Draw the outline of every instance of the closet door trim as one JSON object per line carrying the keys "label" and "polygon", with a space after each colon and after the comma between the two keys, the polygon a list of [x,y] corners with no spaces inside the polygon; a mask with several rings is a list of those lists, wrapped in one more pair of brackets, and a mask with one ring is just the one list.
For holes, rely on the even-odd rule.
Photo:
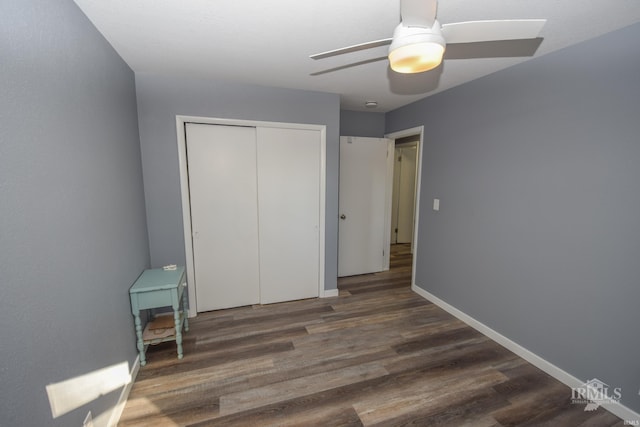
{"label": "closet door trim", "polygon": [[331,296],[333,294],[326,294],[324,288],[325,279],[324,275],[325,269],[325,234],[326,178],[326,126],[322,125],[244,120],[176,115],[176,121],[177,139],[183,223],[183,227],[185,246],[186,271],[188,287],[189,305],[189,317],[195,317],[198,313],[194,282],[195,278],[191,213],[189,194],[185,123],[192,123],[233,126],[282,128],[316,130],[320,132],[320,198],[319,263],[318,293],[320,297]]}

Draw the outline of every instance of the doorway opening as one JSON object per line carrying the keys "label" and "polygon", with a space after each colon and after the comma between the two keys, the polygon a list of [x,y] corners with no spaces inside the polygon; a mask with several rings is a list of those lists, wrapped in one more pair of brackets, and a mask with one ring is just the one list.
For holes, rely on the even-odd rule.
{"label": "doorway opening", "polygon": [[[385,250],[389,257],[387,269],[371,273],[338,277],[338,288],[341,294],[352,291],[356,292],[380,290],[395,286],[413,287],[414,281],[415,262],[418,248],[417,241],[419,222],[419,200],[422,158],[423,126],[387,134],[385,138],[393,142],[390,152],[394,158],[390,159],[391,166],[398,174],[392,172],[389,176],[393,178],[387,181],[389,213],[384,231],[386,235],[387,243]],[[399,197],[399,193],[404,193],[405,198]],[[401,154],[399,159],[396,153]]]}
{"label": "doorway opening", "polygon": [[415,222],[417,178],[420,134],[416,134],[395,139],[394,173],[393,180],[390,246],[390,257],[389,270],[392,275],[389,285],[410,288],[412,283],[413,249],[414,245],[414,226]]}
{"label": "doorway opening", "polygon": [[416,186],[417,173],[418,145],[420,134],[401,138],[395,140],[394,172],[393,181],[391,227],[391,234],[390,238],[391,244],[409,244],[413,247],[413,237],[415,214]]}

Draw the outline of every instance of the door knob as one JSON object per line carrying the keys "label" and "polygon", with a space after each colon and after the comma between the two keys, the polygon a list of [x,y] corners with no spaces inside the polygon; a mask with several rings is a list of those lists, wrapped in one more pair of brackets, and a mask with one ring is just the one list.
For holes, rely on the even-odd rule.
{"label": "door knob", "polygon": [[341,214],[340,217],[340,219],[344,220],[346,219],[346,215],[345,214]]}

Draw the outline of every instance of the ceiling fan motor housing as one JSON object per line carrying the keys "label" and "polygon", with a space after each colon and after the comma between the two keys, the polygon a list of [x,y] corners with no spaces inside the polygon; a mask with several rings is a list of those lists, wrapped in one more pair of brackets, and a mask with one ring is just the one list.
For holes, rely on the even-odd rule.
{"label": "ceiling fan motor housing", "polygon": [[394,71],[402,73],[414,73],[427,71],[436,67],[441,63],[446,44],[444,37],[442,35],[440,25],[436,19],[431,28],[406,26],[401,23],[395,28],[393,38],[389,48],[389,59],[391,67]]}

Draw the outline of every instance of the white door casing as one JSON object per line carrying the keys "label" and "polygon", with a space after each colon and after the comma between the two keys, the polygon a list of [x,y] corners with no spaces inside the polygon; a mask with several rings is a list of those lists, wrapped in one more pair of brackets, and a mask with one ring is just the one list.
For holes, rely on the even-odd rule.
{"label": "white door casing", "polygon": [[[198,312],[205,311],[209,309],[198,300],[197,292],[198,284],[195,267],[196,257],[194,251],[197,247],[196,238],[201,234],[192,229],[192,218],[189,179],[190,166],[187,154],[187,127],[189,123],[208,125],[217,125],[238,128],[253,128],[257,138],[258,129],[277,128],[281,130],[288,130],[289,137],[296,130],[312,131],[306,135],[313,135],[316,139],[311,150],[306,151],[316,154],[313,168],[306,162],[305,171],[315,170],[317,175],[314,181],[317,185],[314,191],[317,197],[313,216],[313,230],[315,241],[310,246],[315,248],[316,260],[312,263],[306,262],[313,267],[304,270],[311,273],[317,278],[313,281],[315,288],[311,294],[308,287],[301,297],[297,294],[286,298],[291,299],[303,298],[310,296],[334,296],[336,292],[324,289],[325,253],[325,220],[326,164],[326,126],[322,125],[300,124],[254,121],[186,116],[176,116],[176,123],[182,199],[183,223],[185,242],[185,254],[189,301],[189,317],[195,317]],[[285,189],[287,181],[297,181],[292,176],[285,180],[282,173],[279,182],[275,179],[278,189]],[[258,176],[257,159],[252,178],[259,187]],[[279,155],[272,156],[272,160],[278,159],[282,162],[282,149]],[[290,152],[285,155],[285,159],[293,154]],[[258,202],[260,197],[256,196],[254,201]],[[282,226],[276,226],[275,229],[281,230]],[[288,245],[280,243],[281,247],[287,247]],[[268,200],[272,200],[271,196],[262,201]],[[258,149],[256,144],[256,160]],[[271,170],[277,169],[272,165]],[[266,180],[262,187],[266,186]],[[260,258],[257,265],[260,266]]]}
{"label": "white door casing", "polygon": [[400,185],[400,179],[401,163],[399,159],[400,153],[398,148],[396,145],[394,156],[394,176],[393,181],[391,219],[390,236],[390,240],[391,244],[397,243],[397,239],[398,209],[398,197]]}
{"label": "white door casing", "polygon": [[415,282],[415,276],[416,272],[419,247],[418,243],[420,211],[420,199],[422,176],[422,169],[423,147],[425,136],[425,130],[423,125],[418,127],[410,128],[384,135],[386,137],[395,140],[411,136],[417,136],[417,161],[415,198],[414,225],[411,252],[412,250],[412,274],[411,281],[412,289],[417,289]]}

